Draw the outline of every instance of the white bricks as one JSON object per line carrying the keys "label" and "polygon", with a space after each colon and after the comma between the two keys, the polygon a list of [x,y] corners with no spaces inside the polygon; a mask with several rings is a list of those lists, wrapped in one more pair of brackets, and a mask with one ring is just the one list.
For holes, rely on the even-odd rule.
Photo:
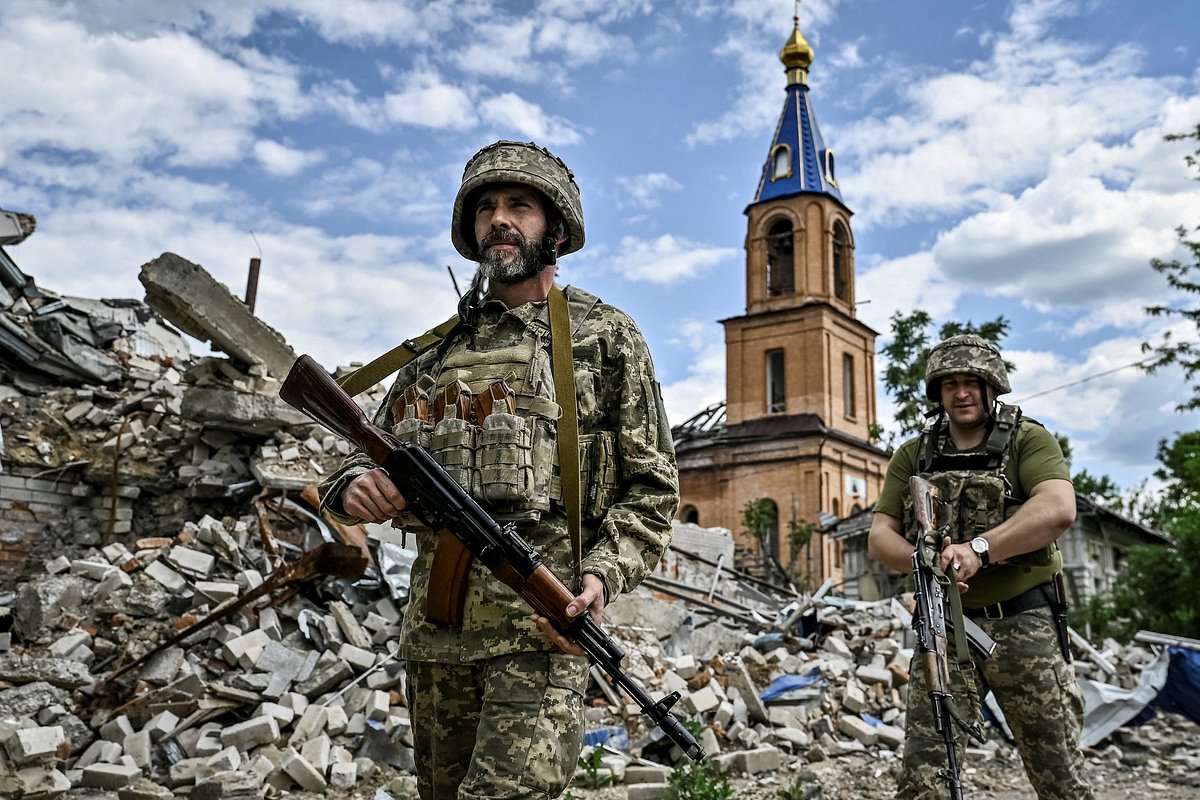
{"label": "white bricks", "polygon": [[706,686],[689,694],[681,701],[681,705],[689,714],[702,714],[718,707],[721,701],[711,687]]}
{"label": "white bricks", "polygon": [[357,765],[353,762],[346,763],[336,763],[331,766],[329,773],[329,783],[332,788],[339,789],[349,789],[354,787],[357,781]]}
{"label": "white bricks", "polygon": [[838,718],[837,728],[842,733],[866,745],[874,745],[878,739],[878,735],[875,729],[868,723],[856,716],[845,714]]}
{"label": "white bricks", "polygon": [[221,744],[227,747],[232,745],[243,751],[247,751],[254,747],[278,741],[280,737],[280,731],[278,723],[274,717],[268,716],[258,716],[246,721],[224,729],[220,736]]}
{"label": "white bricks", "polygon": [[138,766],[125,764],[93,764],[83,769],[81,783],[85,787],[115,790],[130,785],[142,777],[142,771]]}
{"label": "white bricks", "polygon": [[375,665],[377,658],[373,650],[360,648],[348,642],[342,644],[338,651],[338,657],[347,663],[357,672],[364,672]]}
{"label": "white bricks", "polygon": [[51,727],[36,727],[20,729],[13,732],[5,742],[5,749],[13,763],[19,766],[53,756],[58,747],[66,740],[62,726]]}
{"label": "white bricks", "polygon": [[264,647],[271,641],[267,633],[259,629],[255,629],[224,644],[221,651],[223,658],[232,665],[236,664],[247,670],[253,669]]}
{"label": "white bricks", "polygon": [[165,558],[171,565],[181,572],[203,580],[208,580],[215,563],[215,556],[180,546],[173,546]]}
{"label": "white bricks", "polygon": [[179,722],[179,717],[169,710],[164,710],[150,719],[143,728],[154,742],[159,741],[173,732],[175,727]]}
{"label": "white bricks", "polygon": [[290,745],[284,752],[283,760],[280,766],[284,772],[303,788],[309,791],[322,792],[328,787],[324,776],[319,772]]}
{"label": "white bricks", "polygon": [[188,582],[183,576],[157,559],[146,567],[145,574],[161,584],[169,591],[176,594],[182,593],[188,586]]}

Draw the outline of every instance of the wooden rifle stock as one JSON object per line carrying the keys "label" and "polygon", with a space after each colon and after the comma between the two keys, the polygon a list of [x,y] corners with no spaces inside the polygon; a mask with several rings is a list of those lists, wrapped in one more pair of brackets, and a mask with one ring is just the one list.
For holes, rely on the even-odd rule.
{"label": "wooden rifle stock", "polygon": [[423,448],[402,442],[369,422],[357,404],[310,356],[302,355],[294,364],[280,390],[280,398],[362,449],[372,461],[384,468],[405,497],[408,508],[430,529],[450,531],[481,563],[522,598],[536,613],[549,619],[557,630],[576,643],[628,694],[673,743],[695,761],[704,758],[704,749],[670,710],[681,696],[675,691],[656,702],[620,668],[624,652],[586,613],[571,619],[565,609],[576,596],[543,562],[539,554],[517,534],[512,525],[501,527]]}
{"label": "wooden rifle stock", "polygon": [[293,365],[279,392],[280,398],[361,449],[377,464],[382,464],[394,446],[387,433],[369,422],[361,408],[310,356],[302,355]]}

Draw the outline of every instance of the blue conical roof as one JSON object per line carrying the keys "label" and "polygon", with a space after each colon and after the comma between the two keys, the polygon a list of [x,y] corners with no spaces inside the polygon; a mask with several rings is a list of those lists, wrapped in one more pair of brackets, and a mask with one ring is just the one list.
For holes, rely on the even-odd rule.
{"label": "blue conical roof", "polygon": [[792,35],[779,54],[788,75],[787,95],[755,195],[754,204],[802,193],[817,193],[829,195],[844,205],[836,180],[834,156],[824,145],[812,106],[807,83],[807,71],[813,56],[811,48],[800,32],[797,19]]}

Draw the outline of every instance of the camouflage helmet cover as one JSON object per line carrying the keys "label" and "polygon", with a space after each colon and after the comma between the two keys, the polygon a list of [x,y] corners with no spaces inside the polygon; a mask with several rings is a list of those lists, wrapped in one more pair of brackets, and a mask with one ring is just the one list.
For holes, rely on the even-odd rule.
{"label": "camouflage helmet cover", "polygon": [[1011,392],[1006,368],[999,350],[995,344],[975,334],[959,334],[945,339],[934,346],[928,357],[925,376],[926,397],[933,402],[940,401],[940,378],[955,373],[969,374],[981,378],[994,387],[998,395]]}
{"label": "camouflage helmet cover", "polygon": [[467,162],[453,209],[451,236],[456,250],[467,259],[478,260],[473,220],[474,200],[479,190],[486,185],[500,183],[519,183],[538,189],[558,211],[565,223],[567,239],[558,251],[561,256],[581,249],[585,238],[583,217],[578,187],[571,172],[562,161],[547,149],[532,142],[501,140],[482,148]]}

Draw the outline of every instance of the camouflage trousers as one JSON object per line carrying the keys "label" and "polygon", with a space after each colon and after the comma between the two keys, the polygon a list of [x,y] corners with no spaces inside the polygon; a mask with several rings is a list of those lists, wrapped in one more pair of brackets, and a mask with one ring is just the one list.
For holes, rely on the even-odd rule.
{"label": "camouflage trousers", "polygon": [[583,699],[588,666],[586,659],[549,651],[518,653],[465,664],[448,664],[408,661],[406,695],[412,720],[419,795],[424,800],[472,800],[476,798],[527,798],[531,800],[559,798],[573,776],[582,747],[584,730]]}
{"label": "camouflage trousers", "polygon": [[[1093,793],[1084,775],[1085,762],[1079,746],[1084,704],[1073,670],[1062,655],[1053,618],[1049,608],[1039,608],[996,620],[975,619],[997,643],[992,656],[976,664],[975,679],[982,698],[990,687],[1011,731],[1027,775],[1040,800],[1092,800]],[[947,754],[941,734],[936,731],[925,672],[915,659],[908,691],[906,736],[903,755],[903,768],[895,797],[904,800],[938,800],[947,796],[946,784],[936,773],[946,767]],[[968,721],[972,718],[964,682],[951,664],[953,697]],[[960,765],[964,763],[966,735],[954,724]]]}

